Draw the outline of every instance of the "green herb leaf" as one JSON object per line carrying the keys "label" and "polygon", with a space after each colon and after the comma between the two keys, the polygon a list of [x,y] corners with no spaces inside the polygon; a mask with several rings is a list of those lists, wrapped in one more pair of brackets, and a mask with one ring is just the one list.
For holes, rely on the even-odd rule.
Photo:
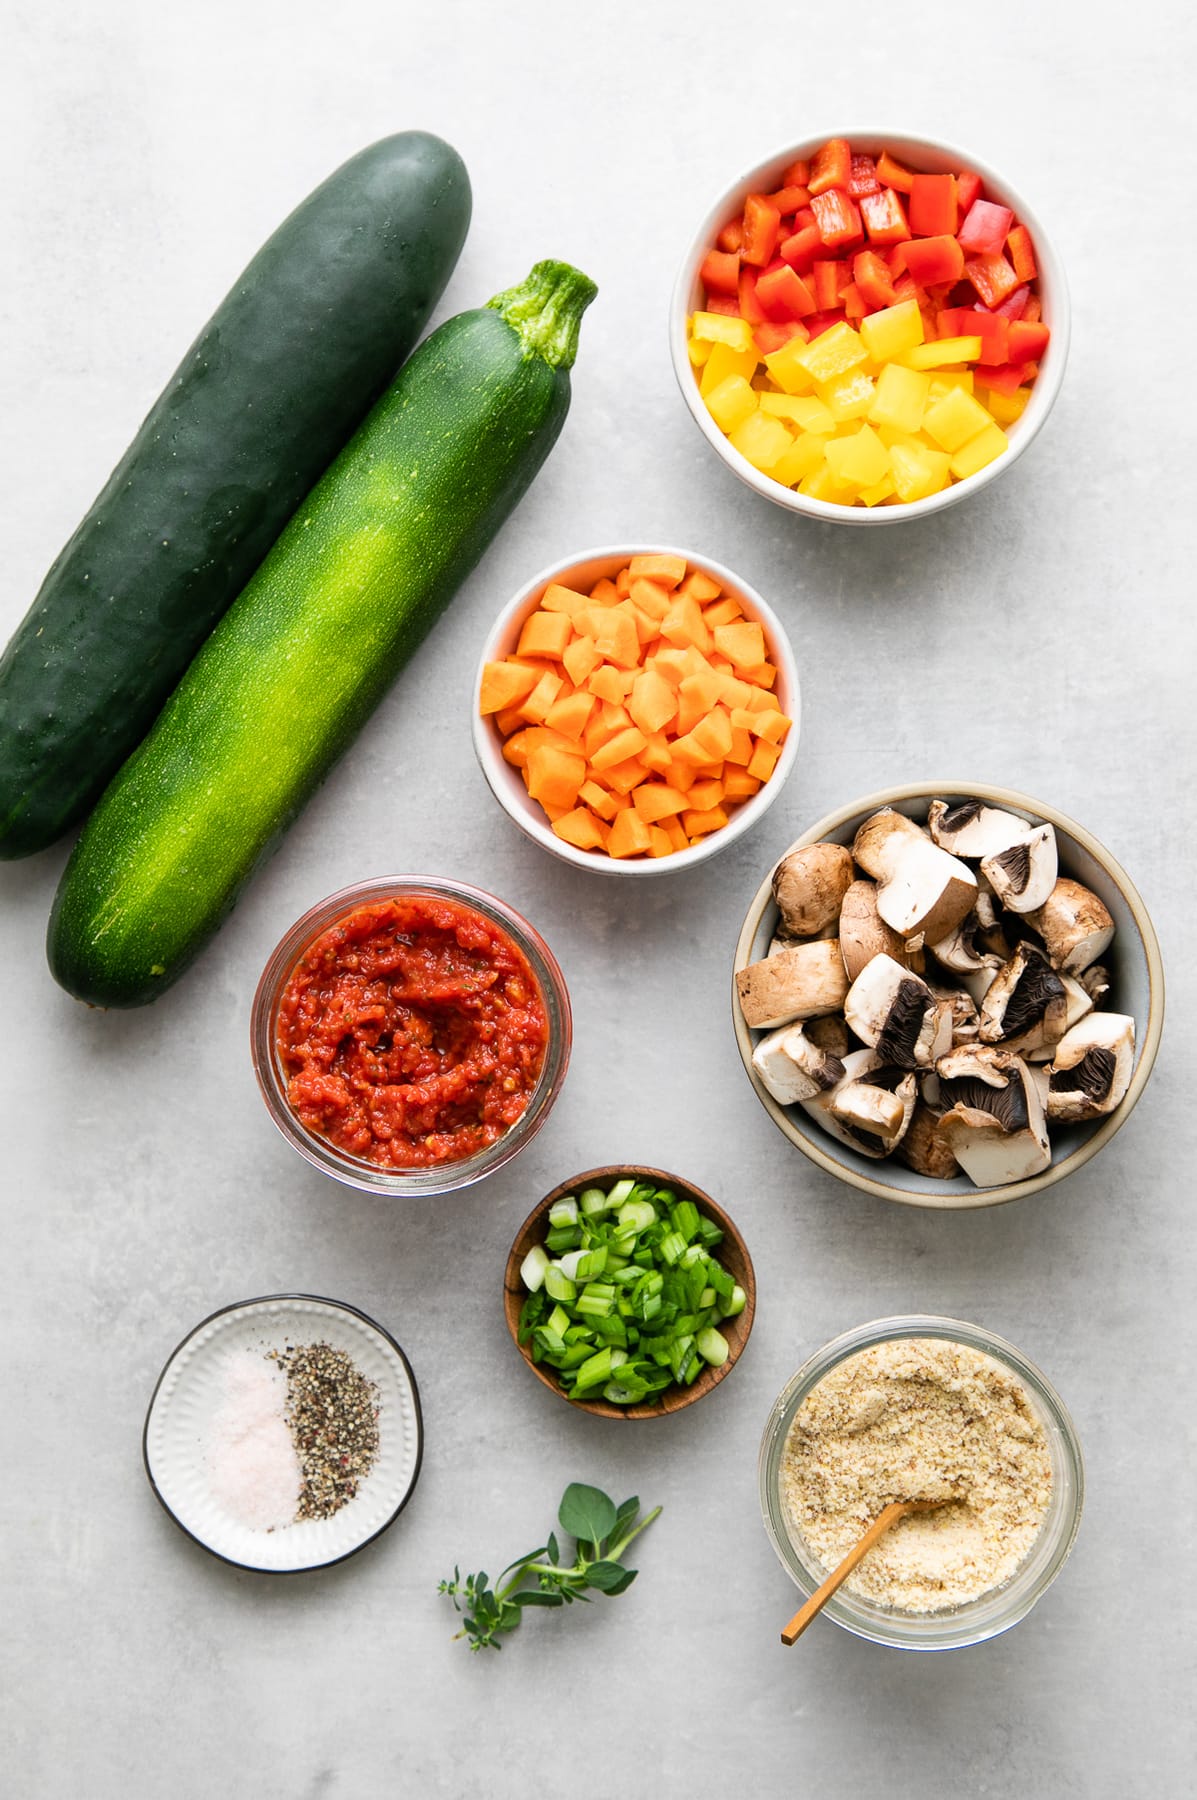
{"label": "green herb leaf", "polygon": [[615,1525],[610,1535],[618,1538],[626,1527],[634,1521],[639,1511],[640,1503],[638,1496],[633,1496],[622,1503],[617,1509]]}
{"label": "green herb leaf", "polygon": [[566,1489],[559,1508],[558,1518],[562,1528],[579,1541],[599,1544],[611,1534],[616,1522],[616,1509],[609,1497],[600,1490],[583,1484],[571,1483]]}
{"label": "green herb leaf", "polygon": [[547,1552],[550,1562],[557,1566],[560,1562],[559,1545],[555,1534],[551,1533],[549,1536],[547,1546]]}
{"label": "green herb leaf", "polygon": [[600,1560],[590,1565],[586,1571],[586,1579],[590,1585],[608,1594],[620,1592],[626,1587],[629,1574],[619,1563],[605,1560]]}
{"label": "green herb leaf", "polygon": [[529,1606],[557,1607],[565,1604],[560,1591],[543,1591],[539,1588],[523,1590],[512,1596],[511,1604],[522,1608]]}

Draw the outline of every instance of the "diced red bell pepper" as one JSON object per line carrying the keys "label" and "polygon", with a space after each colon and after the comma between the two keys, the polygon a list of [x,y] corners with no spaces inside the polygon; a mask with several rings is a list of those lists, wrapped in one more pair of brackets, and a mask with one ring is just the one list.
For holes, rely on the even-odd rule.
{"label": "diced red bell pepper", "polygon": [[835,187],[819,193],[812,192],[811,206],[824,244],[827,248],[842,250],[862,242],[864,234],[859,210],[843,189]]}
{"label": "diced red bell pepper", "polygon": [[820,148],[813,159],[807,184],[813,197],[835,188],[846,190],[851,174],[851,149],[846,139],[833,138]]}
{"label": "diced red bell pepper", "polygon": [[847,287],[843,289],[840,296],[844,309],[845,318],[851,322],[855,322],[864,317],[869,309],[855,284],[850,283]]}
{"label": "diced red bell pepper", "polygon": [[805,317],[817,311],[816,303],[807,283],[783,260],[760,275],[756,285],[756,297],[770,319],[779,322],[786,322]]}
{"label": "diced red bell pepper", "polygon": [[742,266],[739,281],[739,311],[741,316],[754,326],[766,322],[767,315],[756,294],[758,271],[753,268]]}
{"label": "diced red bell pepper", "polygon": [[741,252],[744,262],[756,266],[764,267],[773,257],[780,229],[780,215],[767,199],[759,195],[751,195],[746,199],[743,221],[743,242]]}
{"label": "diced red bell pepper", "polygon": [[809,204],[798,209],[794,217],[793,226],[794,231],[813,227],[817,228],[815,216]]}
{"label": "diced red bell pepper", "polygon": [[877,173],[879,181],[884,185],[907,194],[911,192],[914,177],[912,173],[890,156],[888,152],[883,152],[877,163]]}
{"label": "diced red bell pepper", "polygon": [[893,188],[885,188],[874,194],[865,194],[860,198],[859,207],[871,243],[887,245],[905,241],[911,234],[901,200]]}
{"label": "diced red bell pepper", "polygon": [[817,226],[812,225],[801,229],[782,241],[779,246],[779,255],[801,274],[805,274],[814,259],[823,250],[822,241]]}
{"label": "diced red bell pepper", "polygon": [[814,261],[812,268],[813,289],[817,307],[821,311],[835,310],[838,304],[840,271],[841,265],[835,261],[823,259]]}
{"label": "diced red bell pepper", "polygon": [[708,295],[715,293],[734,295],[738,294],[740,259],[737,254],[712,250],[705,257],[700,269],[700,276]]}
{"label": "diced red bell pepper", "polygon": [[858,253],[853,259],[853,281],[867,306],[875,310],[896,304],[896,297],[888,266],[875,252],[866,250]]}
{"label": "diced red bell pepper", "polygon": [[845,313],[841,307],[832,310],[822,311],[811,316],[803,322],[811,342],[845,318]]}
{"label": "diced red bell pepper", "polygon": [[935,237],[955,234],[957,219],[956,183],[954,174],[915,174],[912,179],[908,215],[911,231],[918,236]]}
{"label": "diced red bell pepper", "polygon": [[957,280],[966,270],[964,255],[954,236],[946,234],[912,239],[901,247],[906,269],[915,281],[924,286]]}
{"label": "diced red bell pepper", "polygon": [[810,163],[805,160],[797,160],[783,173],[782,186],[800,185],[805,186],[809,184],[810,170]]}
{"label": "diced red bell pepper", "polygon": [[982,255],[967,259],[963,270],[980,298],[988,308],[993,309],[1005,299],[1020,285],[1018,277],[1003,255]]}
{"label": "diced red bell pepper", "polygon": [[1021,316],[1024,321],[1029,323],[1039,321],[1042,317],[1042,303],[1037,295],[1031,294],[1027,301]]}
{"label": "diced red bell pepper", "polygon": [[945,338],[981,335],[981,327],[976,323],[979,313],[971,306],[949,306],[941,309],[937,319],[937,338]]}
{"label": "diced red bell pepper", "polygon": [[1013,227],[1008,234],[1007,245],[1014,270],[1020,281],[1029,282],[1036,277],[1037,271],[1032,242],[1028,228],[1020,224]]}
{"label": "diced red bell pepper", "polygon": [[1014,218],[1013,210],[984,200],[977,200],[973,204],[957,236],[962,249],[970,254],[997,255],[1001,253]]}
{"label": "diced red bell pepper", "polygon": [[771,355],[781,349],[796,336],[804,340],[807,334],[803,325],[797,319],[784,323],[776,323],[768,321],[756,327],[753,334],[757,350],[763,356]]}
{"label": "diced red bell pepper", "polygon": [[957,173],[957,203],[962,219],[981,195],[982,179],[978,174],[966,170]]}
{"label": "diced red bell pepper", "polygon": [[971,310],[961,308],[958,314],[964,321],[959,334],[980,336],[982,343],[981,355],[978,359],[979,365],[998,366],[1009,362],[1009,321],[979,306]]}
{"label": "diced red bell pepper", "polygon": [[925,303],[925,296],[923,288],[917,283],[909,273],[903,273],[894,283],[895,302],[902,302],[908,300],[914,300],[919,306],[921,311]]}
{"label": "diced red bell pepper", "polygon": [[768,203],[774,206],[783,219],[790,217],[801,207],[805,207],[809,200],[809,191],[805,185],[790,185],[781,188],[775,192],[766,196]]}
{"label": "diced red bell pepper", "polygon": [[867,194],[876,194],[882,191],[877,177],[875,161],[871,156],[854,154],[851,157],[849,181],[847,185],[847,191],[851,197],[858,200]]}
{"label": "diced red bell pepper", "polygon": [[743,226],[742,217],[731,221],[719,232],[716,242],[717,249],[726,253],[739,252],[743,242]]}
{"label": "diced red bell pepper", "polygon": [[710,313],[738,318],[742,316],[740,306],[739,299],[717,294],[708,295],[704,310]]}
{"label": "diced red bell pepper", "polygon": [[1030,322],[1015,320],[1009,324],[1009,354],[1011,362],[1038,361],[1046,351],[1050,338],[1050,328],[1041,322]]}
{"label": "diced red bell pepper", "polygon": [[993,391],[1009,396],[1034,379],[1037,369],[1035,363],[1010,363],[993,368],[985,367],[982,378],[984,384]]}
{"label": "diced red bell pepper", "polygon": [[1025,285],[1014,290],[999,306],[992,309],[995,313],[1005,317],[1010,320],[1018,320],[1022,318],[1030,297],[1029,290]]}

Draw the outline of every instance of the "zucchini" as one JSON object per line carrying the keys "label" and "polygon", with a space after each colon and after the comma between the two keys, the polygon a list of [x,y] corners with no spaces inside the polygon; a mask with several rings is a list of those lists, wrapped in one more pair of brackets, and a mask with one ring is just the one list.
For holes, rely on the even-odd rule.
{"label": "zucchini", "polygon": [[564,423],[581,315],[596,291],[585,275],[563,263],[539,263],[523,284],[446,323],[422,345],[303,505],[197,657],[151,732],[110,785],[85,827],[60,884],[49,925],[48,956],[54,978],[80,1000],[126,1008],[151,1001],[174,982],[215,932],[245,884],[371,712],[535,476]]}
{"label": "zucchini", "polygon": [[307,198],[270,237],[200,334],[46,580],[0,663],[0,859],[24,856],[47,846],[80,818],[146,732],[200,644],[246,583],[293,512],[366,415],[419,338],[456,262],[470,219],[470,187],[464,165],[454,149],[427,133],[409,132],[382,140],[350,159]]}

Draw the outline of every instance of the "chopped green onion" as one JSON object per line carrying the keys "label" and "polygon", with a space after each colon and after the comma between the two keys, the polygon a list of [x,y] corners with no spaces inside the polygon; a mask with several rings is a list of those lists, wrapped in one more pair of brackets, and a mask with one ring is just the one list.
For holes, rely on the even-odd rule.
{"label": "chopped green onion", "polygon": [[556,1304],[546,1323],[547,1328],[563,1337],[571,1325],[570,1316],[563,1306]]}
{"label": "chopped green onion", "polygon": [[576,1296],[576,1289],[573,1281],[568,1278],[556,1264],[550,1264],[544,1275],[544,1288],[550,1298],[558,1302],[572,1302]]}
{"label": "chopped green onion", "polygon": [[723,1309],[725,1318],[731,1318],[742,1312],[746,1305],[746,1294],[744,1289],[738,1285],[733,1285],[732,1293]]}
{"label": "chopped green onion", "polygon": [[582,1235],[577,1226],[555,1226],[546,1233],[545,1247],[555,1255],[578,1248],[582,1241]]}
{"label": "chopped green onion", "polygon": [[729,1346],[725,1337],[713,1327],[709,1327],[698,1335],[696,1342],[697,1349],[706,1362],[712,1366],[719,1367],[726,1362],[729,1352]]}
{"label": "chopped green onion", "polygon": [[581,1213],[586,1216],[594,1216],[609,1210],[609,1197],[600,1189],[595,1187],[584,1190],[579,1197],[579,1205]]}
{"label": "chopped green onion", "polygon": [[535,1292],[541,1288],[549,1265],[549,1258],[542,1246],[534,1245],[529,1251],[521,1264],[520,1277],[525,1287],[531,1292]]}
{"label": "chopped green onion", "polygon": [[607,1198],[607,1209],[616,1210],[621,1207],[631,1194],[636,1184],[632,1179],[626,1179],[616,1182],[609,1192]]}
{"label": "chopped green onion", "polygon": [[549,1210],[549,1222],[553,1227],[577,1224],[579,1210],[577,1199],[572,1196],[566,1196],[556,1201]]}
{"label": "chopped green onion", "polygon": [[630,1227],[638,1235],[657,1222],[657,1213],[650,1201],[630,1200],[620,1206],[617,1215],[620,1226]]}

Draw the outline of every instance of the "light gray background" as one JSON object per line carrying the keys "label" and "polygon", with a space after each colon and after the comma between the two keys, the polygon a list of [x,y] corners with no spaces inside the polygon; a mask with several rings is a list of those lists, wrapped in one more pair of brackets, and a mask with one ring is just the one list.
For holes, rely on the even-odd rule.
{"label": "light gray background", "polygon": [[[602,289],[584,325],[572,416],[545,472],[389,699],[190,977],[149,1012],[88,1014],[50,982],[41,941],[65,846],[0,871],[4,1155],[3,1769],[17,1796],[309,1796],[740,1793],[1149,1797],[1188,1792],[1192,1751],[1193,1006],[1192,307],[1191,11],[1176,3],[799,8],[790,4],[399,4],[44,2],[9,14],[1,83],[4,571],[0,623],[5,636],[191,337],[271,228],[335,164],[377,135],[419,123],[458,145],[475,182],[475,221],[441,316],[478,303],[547,254],[577,260]],[[1132,1122],[1097,1161],[1042,1199],[973,1215],[925,1215],[876,1203],[816,1172],[774,1132],[742,1077],[727,1016],[730,955],[746,903],[773,857],[821,812],[886,784],[943,773],[1012,784],[1081,818],[1125,861],[1156,918],[1168,966],[1171,1020],[1153,1081]],[[665,339],[665,302],[690,229],[721,185],[775,146],[808,131],[877,121],[946,136],[1003,168],[1052,226],[1073,287],[1073,357],[1056,411],[1034,448],[980,499],[884,534],[808,525],[753,497],[714,461],[676,395]],[[564,869],[517,835],[488,794],[469,750],[468,703],[478,646],[494,611],[534,569],[575,549],[620,538],[677,542],[742,570],[786,619],[803,668],[806,726],[796,774],[762,827],[701,873],[633,887]],[[824,1623],[790,1653],[776,1639],[795,1598],[759,1522],[754,1470],[761,1425],[778,1388],[820,1341],[868,1318],[912,1308],[983,1321],[1039,1361],[1074,1411],[1088,1460],[1089,1503],[1073,1561],[1033,1615],[1005,1639],[938,1658],[877,1650]],[[325,1181],[277,1137],[255,1092],[246,1049],[249,998],[268,949],[308,904],[351,879],[399,869],[457,876],[486,886],[529,914],[562,958],[576,1007],[574,1066],[551,1122],[518,1164],[462,1198],[390,1207]],[[349,1299],[391,1326],[414,1363],[427,1417],[425,1473],[398,1527],[344,1568],[287,1582],[229,1571],[184,1539],[154,1503],[139,1465],[140,1424],[157,1371],[180,1335],[219,1304],[288,1287]],[[570,1171],[622,1157],[647,1159],[702,1182],[742,1221],[760,1276],[759,1322],[739,1370],[706,1402],[670,1422],[627,1429],[575,1414],[525,1375],[505,1334],[498,1297],[505,1250],[530,1203]],[[527,1623],[500,1658],[467,1655],[435,1583],[455,1562],[493,1569],[547,1527],[571,1477],[664,1504],[627,1597]]]}

